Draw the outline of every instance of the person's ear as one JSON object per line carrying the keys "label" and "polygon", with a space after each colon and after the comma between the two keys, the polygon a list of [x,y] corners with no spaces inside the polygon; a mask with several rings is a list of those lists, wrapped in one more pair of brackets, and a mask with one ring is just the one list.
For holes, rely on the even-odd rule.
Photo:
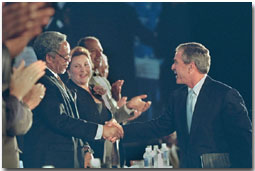
{"label": "person's ear", "polygon": [[189,65],[188,71],[189,71],[190,74],[195,68],[195,63],[192,61]]}

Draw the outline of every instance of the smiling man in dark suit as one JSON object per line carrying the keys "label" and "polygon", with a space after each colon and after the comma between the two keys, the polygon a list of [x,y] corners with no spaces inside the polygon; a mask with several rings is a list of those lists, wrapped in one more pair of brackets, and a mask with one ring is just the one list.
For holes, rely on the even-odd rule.
{"label": "smiling man in dark suit", "polygon": [[208,49],[199,43],[192,42],[181,44],[177,46],[172,69],[176,75],[176,80],[177,84],[183,84],[187,85],[174,91],[171,95],[169,105],[167,111],[157,119],[142,123],[137,123],[123,126],[125,135],[124,138],[125,141],[135,141],[141,139],[148,139],[168,135],[177,130],[178,144],[180,148],[180,167],[185,168],[224,168],[228,167],[237,168],[252,168],[252,127],[244,101],[238,91],[227,85],[213,79],[207,75],[210,68],[211,58]]}
{"label": "smiling man in dark suit", "polygon": [[44,98],[38,107],[33,110],[34,115],[33,119],[34,121],[31,129],[25,137],[24,142],[24,166],[30,168],[39,168],[51,165],[56,168],[77,168],[82,167],[83,161],[79,161],[81,158],[81,148],[83,147],[83,143],[81,139],[90,140],[97,140],[103,137],[106,138],[116,136],[120,138],[124,132],[122,130],[116,127],[96,124],[79,119],[79,114],[76,107],[75,100],[75,94],[74,97],[60,79],[58,74],[64,74],[70,61],[70,48],[69,44],[66,40],[66,35],[56,32],[50,31],[52,32],[45,32],[39,35],[35,41],[34,45],[34,49],[38,58],[46,62],[47,67],[45,75],[39,80],[47,89]]}

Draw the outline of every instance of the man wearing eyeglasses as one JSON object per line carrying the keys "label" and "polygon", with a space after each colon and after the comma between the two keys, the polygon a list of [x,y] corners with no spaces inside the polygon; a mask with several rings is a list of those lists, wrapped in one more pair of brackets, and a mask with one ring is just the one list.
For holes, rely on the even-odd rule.
{"label": "man wearing eyeglasses", "polygon": [[46,60],[46,62],[49,66],[48,65],[48,69],[51,68],[55,68],[53,69],[57,72],[56,73],[64,74],[68,66],[71,59],[70,56],[70,50],[67,50],[71,48],[70,47],[68,43],[66,41],[62,43],[60,47],[59,52],[53,50],[53,51],[48,53],[48,60]]}
{"label": "man wearing eyeglasses", "polygon": [[70,46],[66,39],[66,35],[57,32],[51,31],[49,32],[45,32],[38,36],[34,43],[34,49],[38,59],[45,61],[47,66],[47,69],[44,77],[39,80],[40,83],[44,84],[47,89],[45,97],[38,107],[34,108],[34,122],[30,131],[24,138],[24,166],[27,168],[39,168],[49,166],[57,168],[77,168],[82,167],[81,162],[83,163],[81,156],[81,149],[84,145],[81,139],[90,140],[98,140],[102,138],[109,139],[116,136],[120,139],[123,135],[123,130],[117,126],[109,126],[92,123],[79,119],[79,114],[77,110],[74,97],[69,90],[62,82],[58,74],[64,74],[71,59],[70,54]]}

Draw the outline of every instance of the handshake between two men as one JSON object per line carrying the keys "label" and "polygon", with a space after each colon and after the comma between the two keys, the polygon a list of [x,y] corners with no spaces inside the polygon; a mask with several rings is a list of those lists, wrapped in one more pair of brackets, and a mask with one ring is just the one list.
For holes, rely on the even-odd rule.
{"label": "handshake between two men", "polygon": [[[103,127],[103,138],[112,142],[113,143],[117,140],[124,137],[124,132],[122,126],[114,119],[111,120],[105,123],[105,124]],[[127,103],[127,107],[133,109],[134,109],[134,116],[128,119],[129,120],[134,119],[140,116],[142,112],[145,112],[150,107],[151,103],[151,101],[146,102],[141,99],[143,99],[147,97],[147,95],[141,95],[133,98]]]}
{"label": "handshake between two men", "polygon": [[119,125],[115,119],[113,119],[107,122],[105,122],[105,125],[103,127],[103,138],[112,142],[113,143],[117,140],[121,138],[123,138],[124,134],[124,132],[122,126],[120,124]]}

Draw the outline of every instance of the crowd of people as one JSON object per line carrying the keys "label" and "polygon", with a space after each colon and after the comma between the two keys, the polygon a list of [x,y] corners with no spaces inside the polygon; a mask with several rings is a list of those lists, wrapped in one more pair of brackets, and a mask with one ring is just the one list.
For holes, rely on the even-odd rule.
{"label": "crowd of people", "polygon": [[[108,59],[98,38],[91,36],[81,37],[76,46],[71,49],[66,35],[56,31],[42,31],[43,27],[47,24],[55,10],[46,3],[28,3],[3,3],[3,18],[2,87],[3,100],[2,109],[2,124],[3,168],[19,168],[19,145],[16,140],[16,136],[23,135],[23,146],[22,159],[25,168],[41,168],[50,166],[56,168],[88,168],[92,166],[90,161],[94,158],[100,158],[103,167],[110,168],[121,168],[125,166],[123,142],[131,142],[142,141],[165,136],[176,132],[179,147],[178,156],[181,168],[252,168],[252,125],[244,101],[237,90],[221,82],[212,79],[208,74],[211,63],[211,57],[208,49],[200,43],[190,42],[178,45],[171,68],[174,72],[177,84],[185,84],[180,88],[174,90],[170,97],[167,110],[157,118],[143,123],[127,123],[137,118],[144,112],[150,108],[151,102],[144,99],[148,96],[144,94],[131,97],[122,97],[122,87],[125,80],[119,80],[111,85],[108,79],[109,69]],[[11,71],[12,61],[35,36],[37,37],[32,45],[38,60],[25,68],[25,61]]]}

